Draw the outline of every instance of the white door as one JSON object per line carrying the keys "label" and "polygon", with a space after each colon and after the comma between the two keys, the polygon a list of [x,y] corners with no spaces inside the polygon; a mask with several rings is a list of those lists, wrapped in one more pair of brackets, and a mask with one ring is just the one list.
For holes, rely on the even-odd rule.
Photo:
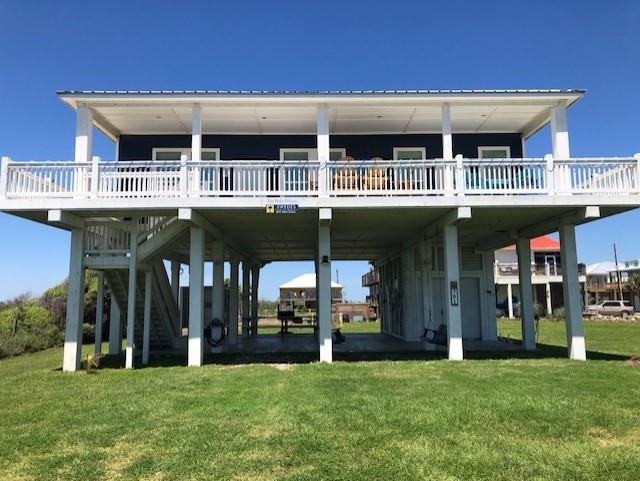
{"label": "white door", "polygon": [[[460,301],[462,321],[462,330],[463,338],[479,339],[481,336],[481,310],[479,284],[479,279],[474,277],[462,277],[460,280],[461,285],[460,296]],[[444,278],[433,278],[433,304],[432,321],[428,328],[435,329],[444,322],[445,316],[443,311],[444,302],[447,302],[443,299],[444,285]]]}
{"label": "white door", "polygon": [[481,337],[481,310],[479,286],[479,279],[474,277],[461,278],[461,298],[462,330],[463,338],[478,339]]}

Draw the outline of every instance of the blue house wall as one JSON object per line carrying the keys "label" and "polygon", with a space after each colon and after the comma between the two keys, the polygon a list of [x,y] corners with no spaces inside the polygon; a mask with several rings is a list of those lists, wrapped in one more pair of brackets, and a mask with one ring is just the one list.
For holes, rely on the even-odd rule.
{"label": "blue house wall", "polygon": [[[280,160],[280,148],[316,148],[316,136],[312,135],[202,135],[202,148],[220,148],[221,159],[246,160],[264,159],[269,160]],[[330,135],[331,148],[345,148],[347,155],[357,159],[370,159],[374,157],[380,157],[384,159],[393,159],[393,147],[426,147],[427,158],[442,158],[442,138],[440,134],[377,134],[375,135]],[[119,159],[125,161],[152,160],[152,148],[191,148],[191,135],[121,135],[119,145]],[[461,154],[466,158],[477,158],[479,146],[509,146],[512,158],[522,157],[522,145],[520,133],[494,133],[492,134],[453,134],[453,147],[454,155]]]}

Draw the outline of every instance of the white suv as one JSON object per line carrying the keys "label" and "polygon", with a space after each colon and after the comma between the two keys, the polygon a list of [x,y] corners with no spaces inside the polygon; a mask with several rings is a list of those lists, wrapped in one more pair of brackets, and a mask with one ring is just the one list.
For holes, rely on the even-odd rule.
{"label": "white suv", "polygon": [[587,311],[596,315],[609,316],[619,316],[623,318],[628,318],[634,314],[634,309],[629,301],[611,300],[606,300],[594,305],[588,306]]}

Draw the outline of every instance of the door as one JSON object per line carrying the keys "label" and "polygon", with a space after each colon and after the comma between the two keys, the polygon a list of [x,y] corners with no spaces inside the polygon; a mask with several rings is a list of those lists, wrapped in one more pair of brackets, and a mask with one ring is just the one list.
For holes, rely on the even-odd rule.
{"label": "door", "polygon": [[462,332],[463,338],[474,339],[479,339],[481,336],[481,309],[480,298],[479,279],[475,277],[463,277],[461,280],[461,291],[460,296],[462,320]]}
{"label": "door", "polygon": [[[481,336],[481,307],[480,300],[479,279],[474,277],[462,277],[460,280],[460,302],[462,321],[462,332],[463,338],[479,339]],[[433,278],[433,304],[432,321],[429,328],[433,329],[437,329],[439,325],[445,323],[445,317],[444,310],[445,302],[448,302],[448,298],[445,299],[444,278]]]}
{"label": "door", "polygon": [[556,256],[552,255],[546,255],[545,258],[545,262],[549,267],[549,275],[554,276],[558,276],[557,271]]}

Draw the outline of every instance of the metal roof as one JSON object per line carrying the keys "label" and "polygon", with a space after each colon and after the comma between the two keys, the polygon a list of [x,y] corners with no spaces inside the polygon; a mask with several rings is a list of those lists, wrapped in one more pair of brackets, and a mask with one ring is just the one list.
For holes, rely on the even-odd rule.
{"label": "metal roof", "polygon": [[502,94],[583,94],[587,91],[583,89],[415,89],[413,90],[60,90],[55,93],[59,95],[179,95],[246,95],[250,96],[261,95],[304,96],[325,95],[430,95],[485,94],[489,95]]}

